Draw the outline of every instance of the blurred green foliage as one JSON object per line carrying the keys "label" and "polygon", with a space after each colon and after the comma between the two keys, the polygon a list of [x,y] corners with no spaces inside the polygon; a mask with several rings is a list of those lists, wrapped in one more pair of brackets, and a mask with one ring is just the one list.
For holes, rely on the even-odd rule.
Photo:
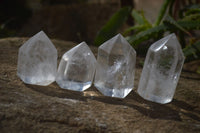
{"label": "blurred green foliage", "polygon": [[[118,22],[125,22],[125,18],[131,15],[135,22],[133,26],[125,30],[123,34],[134,48],[137,49],[140,44],[146,41],[151,40],[155,41],[163,37],[167,33],[172,32],[176,32],[182,45],[183,51],[186,57],[186,62],[200,59],[200,42],[200,38],[195,37],[193,30],[200,30],[200,5],[195,2],[191,2],[187,0],[165,0],[156,19],[155,23],[151,24],[144,16],[143,11],[137,11],[133,9],[130,13],[122,14],[122,12],[127,8],[122,8],[117,12],[113,16],[107,23],[100,31],[97,35],[95,41],[95,45],[99,46],[101,44],[105,41],[109,39],[107,36],[112,37],[116,34],[118,29],[122,26],[122,23],[118,24]],[[117,18],[114,19],[112,18],[117,15]],[[111,30],[113,26],[116,30]],[[112,21],[112,25],[110,24]]]}
{"label": "blurred green foliage", "polygon": [[103,42],[114,36],[119,28],[120,27],[125,23],[127,19],[129,14],[130,14],[131,8],[127,7],[125,7],[123,8],[114,14],[110,19],[104,26],[100,31],[98,34],[98,35],[95,40],[95,44],[98,45],[99,45]]}

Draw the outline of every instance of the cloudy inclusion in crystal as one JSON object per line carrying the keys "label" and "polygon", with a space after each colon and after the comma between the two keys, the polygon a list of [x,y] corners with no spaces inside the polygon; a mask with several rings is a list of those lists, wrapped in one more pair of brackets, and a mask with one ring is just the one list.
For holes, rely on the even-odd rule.
{"label": "cloudy inclusion in crystal", "polygon": [[139,84],[138,91],[139,95],[143,97],[144,99],[163,104],[168,103],[172,100],[175,92],[176,87],[178,82],[185,57],[184,56],[180,45],[175,35],[176,34],[171,34],[152,44],[148,51],[145,61]]}
{"label": "cloudy inclusion in crystal", "polygon": [[55,81],[57,66],[57,51],[56,49],[50,40],[43,31],[41,31],[31,38],[20,47],[18,55],[18,59],[17,74],[21,79],[24,82],[28,84],[43,85],[47,85]]}
{"label": "cloudy inclusion in crystal", "polygon": [[123,37],[121,34],[117,35],[100,46],[98,50],[98,55],[97,60],[98,64],[96,70],[95,81],[94,83],[96,88],[102,93],[107,96],[122,98],[126,97],[129,94],[133,87],[134,83],[135,64],[136,62],[136,53],[135,51],[130,45]]}
{"label": "cloudy inclusion in crystal", "polygon": [[92,83],[95,71],[96,64],[96,60],[93,54],[90,49],[85,42],[83,42],[81,43],[64,54],[60,62],[58,70],[57,75],[56,81],[61,88],[77,91],[83,91],[90,87]]}

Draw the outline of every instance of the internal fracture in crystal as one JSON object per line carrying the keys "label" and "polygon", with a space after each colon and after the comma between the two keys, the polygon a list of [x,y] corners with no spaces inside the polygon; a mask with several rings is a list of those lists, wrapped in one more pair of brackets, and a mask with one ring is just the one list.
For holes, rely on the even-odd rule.
{"label": "internal fracture in crystal", "polygon": [[167,36],[158,41],[151,45],[151,46],[148,51],[145,61],[141,76],[139,83],[138,91],[139,95],[143,97],[144,99],[163,104],[168,103],[172,100],[175,92],[176,87],[178,82],[185,57],[184,56],[180,45],[177,39],[175,34],[171,34]]}
{"label": "internal fracture in crystal", "polygon": [[126,97],[130,92],[133,88],[134,84],[135,62],[136,64],[136,53],[135,51],[120,33],[114,37],[102,44],[98,49],[98,55],[97,60],[98,64],[96,70],[96,72],[94,84],[97,89],[102,93],[107,96],[122,98]]}
{"label": "internal fracture in crystal", "polygon": [[96,59],[93,54],[92,52],[85,42],[83,42],[81,43],[67,52],[63,55],[59,65],[56,81],[61,88],[77,91],[83,91],[90,87],[92,83],[95,71],[96,65]]}
{"label": "internal fracture in crystal", "polygon": [[24,83],[37,85],[41,85],[45,86],[55,81],[56,74],[57,68],[57,51],[54,45],[43,31],[41,31],[32,37],[20,47],[18,55],[18,59],[17,74],[21,79]]}

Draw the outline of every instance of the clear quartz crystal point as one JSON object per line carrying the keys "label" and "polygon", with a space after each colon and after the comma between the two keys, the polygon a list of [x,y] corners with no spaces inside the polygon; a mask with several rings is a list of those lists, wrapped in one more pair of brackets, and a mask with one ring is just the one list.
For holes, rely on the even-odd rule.
{"label": "clear quartz crystal point", "polygon": [[43,31],[41,31],[32,37],[20,47],[18,55],[18,59],[17,74],[21,79],[24,82],[28,84],[41,85],[45,86],[55,81],[56,74],[57,68],[57,51],[54,45]]}
{"label": "clear quartz crystal point", "polygon": [[182,51],[181,47],[177,39],[175,34],[173,33],[152,44],[148,51],[145,61],[140,80],[138,90],[137,90],[140,96],[147,100],[163,104],[171,102],[172,99],[180,76],[181,71],[185,58]]}
{"label": "clear quartz crystal point", "polygon": [[120,33],[114,37],[102,44],[98,49],[98,55],[97,60],[98,64],[96,70],[95,80],[94,84],[97,89],[102,93],[107,96],[122,98],[126,97],[131,91],[134,85],[134,77],[135,69],[136,57],[136,53],[135,51]]}
{"label": "clear quartz crystal point", "polygon": [[92,83],[94,76],[96,65],[96,59],[93,54],[92,52],[85,42],[83,42],[81,43],[70,50],[63,55],[59,65],[56,81],[61,88],[66,89],[77,91],[83,91],[90,87]]}

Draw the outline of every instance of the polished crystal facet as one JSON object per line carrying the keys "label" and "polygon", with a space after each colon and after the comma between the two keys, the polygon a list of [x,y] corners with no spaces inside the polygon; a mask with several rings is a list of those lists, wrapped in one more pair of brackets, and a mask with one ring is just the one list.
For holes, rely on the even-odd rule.
{"label": "polished crystal facet", "polygon": [[145,61],[140,80],[138,90],[139,95],[143,97],[144,99],[163,104],[170,102],[172,99],[176,88],[184,61],[185,57],[184,56],[180,45],[177,39],[175,34],[171,34],[152,44],[148,51]]}
{"label": "polished crystal facet", "polygon": [[31,38],[20,47],[18,55],[18,59],[17,74],[21,79],[24,82],[28,84],[43,85],[48,85],[53,82],[55,81],[57,66],[57,51],[56,49],[50,40],[43,31],[41,31]]}
{"label": "polished crystal facet", "polygon": [[98,56],[97,60],[98,64],[96,69],[95,82],[95,87],[102,93],[107,96],[122,98],[126,97],[130,92],[132,89],[134,85],[134,77],[136,58],[136,52],[124,38],[121,34],[119,34],[107,41],[99,47],[98,52]]}
{"label": "polished crystal facet", "polygon": [[96,60],[93,54],[90,49],[85,42],[83,42],[81,43],[67,52],[63,55],[59,65],[56,81],[61,88],[77,91],[83,91],[90,87],[92,83],[95,71],[96,65]]}

